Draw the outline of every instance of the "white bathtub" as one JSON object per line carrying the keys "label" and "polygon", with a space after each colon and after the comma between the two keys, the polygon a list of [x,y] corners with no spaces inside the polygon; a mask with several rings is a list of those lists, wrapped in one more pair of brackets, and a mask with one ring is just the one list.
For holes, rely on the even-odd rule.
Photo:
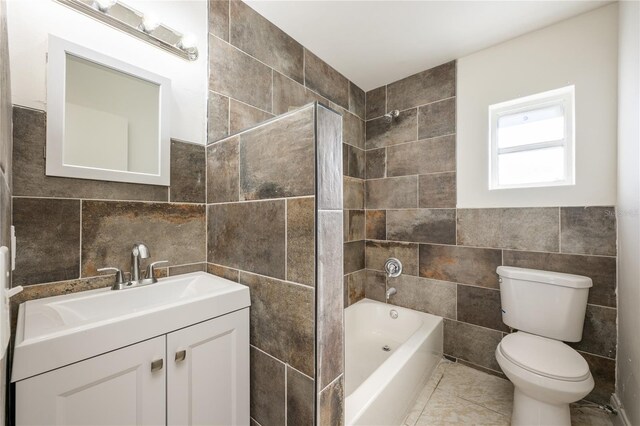
{"label": "white bathtub", "polygon": [[[378,425],[391,426],[400,424],[441,358],[443,349],[443,321],[441,317],[378,302],[367,299],[363,299],[345,309],[345,421],[346,425]],[[396,311],[398,315],[396,319],[391,318],[391,311]],[[384,350],[385,345],[389,347],[389,351]]]}

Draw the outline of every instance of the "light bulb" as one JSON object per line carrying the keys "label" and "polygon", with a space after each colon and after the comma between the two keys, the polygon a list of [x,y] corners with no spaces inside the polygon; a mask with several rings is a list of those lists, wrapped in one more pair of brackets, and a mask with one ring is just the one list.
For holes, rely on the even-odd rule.
{"label": "light bulb", "polygon": [[150,33],[157,29],[160,24],[160,22],[156,16],[150,14],[148,15],[145,14],[142,21],[141,25],[141,29],[146,33]]}
{"label": "light bulb", "polygon": [[94,0],[94,4],[97,9],[103,12],[107,12],[116,2],[116,0]]}
{"label": "light bulb", "polygon": [[197,44],[197,38],[192,34],[185,34],[187,35],[183,35],[179,43],[179,47],[185,50],[187,50],[195,48]]}

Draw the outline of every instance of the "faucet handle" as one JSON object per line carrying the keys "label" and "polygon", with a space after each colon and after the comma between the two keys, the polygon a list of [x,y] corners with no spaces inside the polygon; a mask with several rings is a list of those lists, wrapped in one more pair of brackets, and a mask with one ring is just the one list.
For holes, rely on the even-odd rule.
{"label": "faucet handle", "polygon": [[101,268],[97,269],[98,272],[102,272],[111,271],[115,272],[116,285],[117,284],[123,284],[124,282],[124,278],[123,273],[119,268],[113,267],[104,267],[106,268]]}
{"label": "faucet handle", "polygon": [[395,258],[388,258],[385,263],[384,268],[388,278],[394,278],[400,276],[402,272],[402,264],[399,259]]}
{"label": "faucet handle", "polygon": [[163,261],[158,261],[150,263],[147,267],[146,272],[146,277],[147,279],[154,278],[154,272],[156,265],[160,264],[169,263],[167,260],[161,260]]}

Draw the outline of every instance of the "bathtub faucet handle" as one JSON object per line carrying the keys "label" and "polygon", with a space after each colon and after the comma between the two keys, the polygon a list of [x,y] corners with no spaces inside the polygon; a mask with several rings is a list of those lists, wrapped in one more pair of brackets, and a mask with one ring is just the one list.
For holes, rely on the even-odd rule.
{"label": "bathtub faucet handle", "polygon": [[395,258],[390,258],[386,260],[384,267],[386,273],[388,277],[393,278],[400,276],[402,272],[402,264],[399,259]]}

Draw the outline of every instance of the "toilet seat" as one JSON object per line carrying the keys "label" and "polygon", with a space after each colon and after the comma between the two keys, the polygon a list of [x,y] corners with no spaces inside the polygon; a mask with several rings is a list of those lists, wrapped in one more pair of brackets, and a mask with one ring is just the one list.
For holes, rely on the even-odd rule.
{"label": "toilet seat", "polygon": [[587,362],[578,352],[562,342],[523,332],[515,332],[504,337],[498,347],[501,354],[512,363],[528,371],[548,378],[562,381],[577,382],[586,380],[591,376]]}

